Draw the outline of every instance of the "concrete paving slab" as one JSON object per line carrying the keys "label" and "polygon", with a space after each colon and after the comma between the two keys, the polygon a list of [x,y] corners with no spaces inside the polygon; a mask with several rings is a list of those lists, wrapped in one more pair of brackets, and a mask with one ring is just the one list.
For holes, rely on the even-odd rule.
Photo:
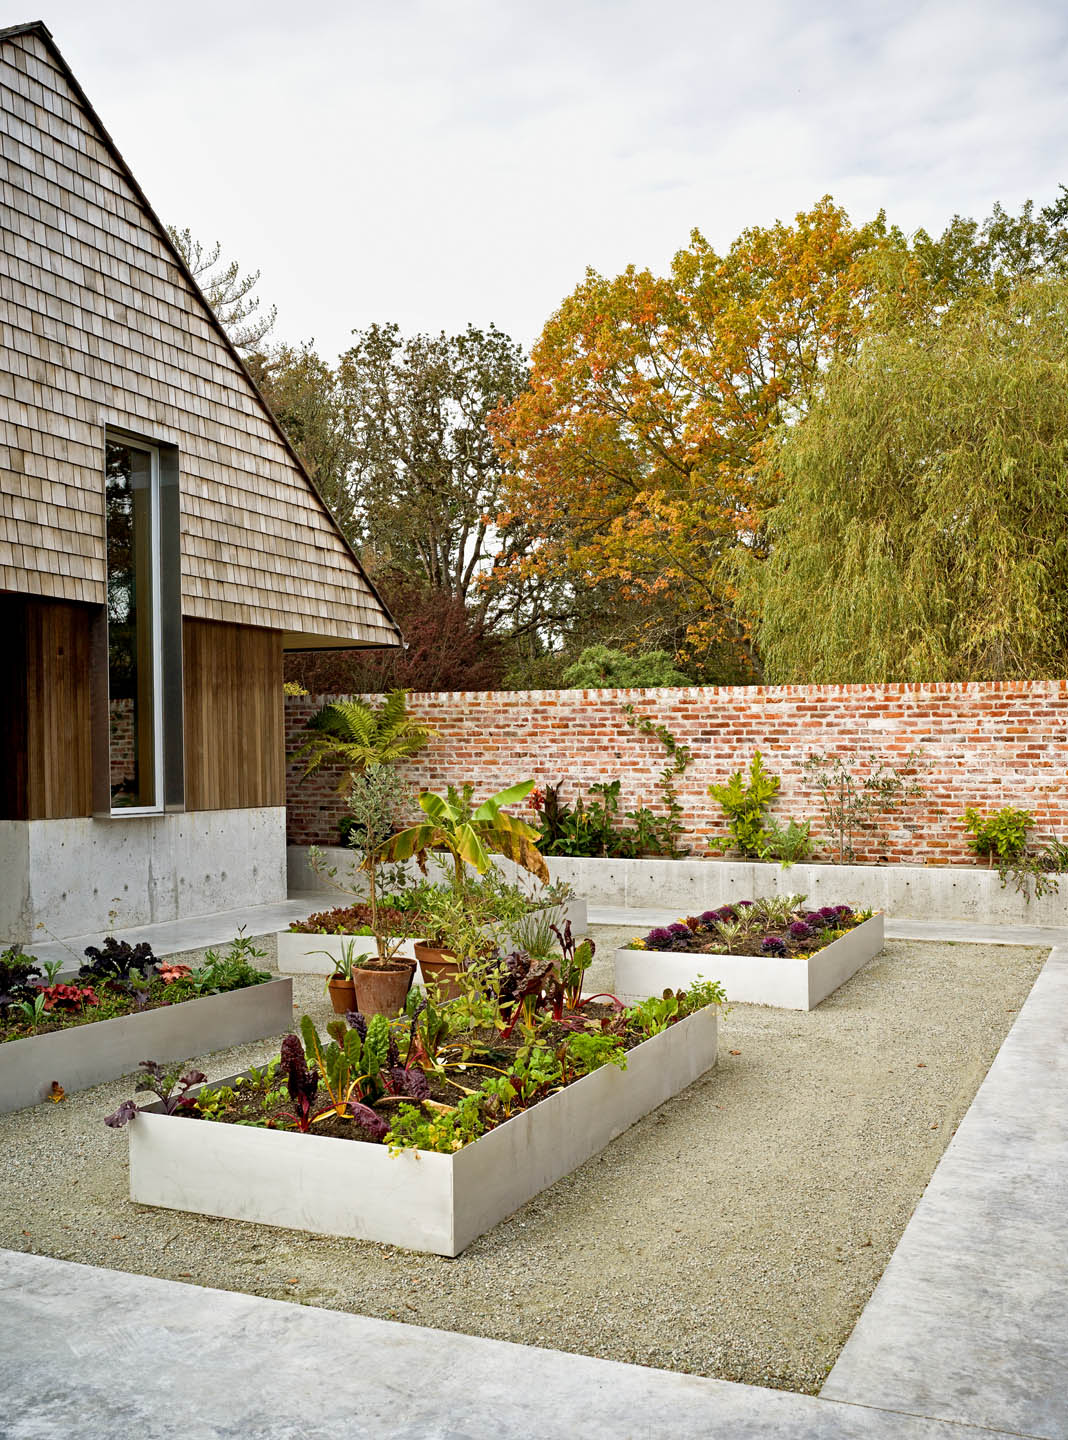
{"label": "concrete paving slab", "polygon": [[287,927],[294,920],[303,919],[322,907],[323,896],[314,894],[291,894],[287,901],[215,912],[206,915],[122,930],[95,932],[59,941],[34,941],[24,947],[41,961],[59,960],[65,974],[81,965],[86,946],[100,946],[105,934],[114,934],[116,938],[134,944],[148,941],[157,957],[222,944],[233,939],[241,927],[250,936],[264,935]]}
{"label": "concrete paving slab", "polygon": [[888,918],[886,925],[886,938],[928,940],[942,940],[961,943],[996,944],[1030,946],[1055,946],[1068,944],[1068,928],[1018,924],[1002,925],[965,922]]}
{"label": "concrete paving slab", "polygon": [[595,1440],[878,1440],[965,1440],[979,1430],[820,1399],[444,1332],[9,1252],[0,1254],[0,1433],[8,1440],[108,1440],[135,1435],[140,1440],[336,1440]]}
{"label": "concrete paving slab", "polygon": [[1068,1438],[1068,1096],[1068,947],[1055,947],[924,1194],[884,1274],[821,1392],[822,1397],[876,1406],[1056,1440]]}

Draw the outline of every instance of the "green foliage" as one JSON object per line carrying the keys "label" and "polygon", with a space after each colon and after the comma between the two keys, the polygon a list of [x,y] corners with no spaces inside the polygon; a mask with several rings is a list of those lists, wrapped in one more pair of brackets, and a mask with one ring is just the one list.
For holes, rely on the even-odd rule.
{"label": "green foliage", "polygon": [[856,856],[855,842],[859,834],[865,833],[873,843],[886,843],[881,823],[885,816],[897,812],[907,800],[921,796],[924,792],[914,773],[925,764],[917,752],[910,752],[901,766],[893,766],[875,755],[863,756],[811,753],[801,767],[819,795],[828,833],[832,838],[838,863],[850,863]]}
{"label": "green foliage", "polygon": [[988,856],[990,861],[1014,859],[1022,855],[1026,849],[1028,833],[1034,828],[1034,817],[1031,811],[1007,806],[984,817],[975,807],[967,807],[961,821],[969,832],[968,849],[977,856]]}
{"label": "green foliage", "polygon": [[814,849],[814,842],[811,837],[811,821],[798,822],[791,818],[785,826],[781,826],[774,817],[768,816],[765,821],[766,839],[763,852],[765,857],[779,860],[784,869],[795,863],[801,863],[810,857]]}
{"label": "green foliage", "polygon": [[176,981],[171,992],[188,985],[197,996],[227,992],[266,982],[272,978],[270,972],[256,969],[254,961],[266,959],[266,952],[258,948],[251,937],[240,934],[230,943],[229,949],[225,955],[212,948],[205,951],[205,963],[184,980]]}
{"label": "green foliage", "polygon": [[622,1070],[627,1069],[625,1048],[621,1037],[611,1033],[591,1031],[579,1031],[570,1036],[565,1049],[564,1060],[571,1078],[587,1074],[607,1064],[611,1064]]}
{"label": "green foliage", "polygon": [[627,1011],[628,1020],[634,1023],[646,1038],[661,1032],[680,1018],[679,1013],[680,1007],[677,995],[672,990],[665,990],[662,996],[649,998]]}
{"label": "green foliage", "polygon": [[690,686],[693,682],[691,678],[676,668],[673,656],[662,650],[651,650],[634,654],[628,654],[601,644],[585,647],[574,663],[564,670],[561,678],[565,687],[578,689],[597,688],[650,688],[670,686]]}
{"label": "green foliage", "polygon": [[[748,781],[741,770],[734,771],[725,785],[709,785],[708,792],[721,807],[728,820],[729,838],[725,837],[727,843],[732,844],[743,856],[761,858],[767,853],[771,836],[764,822],[765,810],[778,791],[781,783],[779,778],[765,770],[760,752],[756,750],[750,763]],[[726,844],[716,844],[713,848],[726,848]]]}
{"label": "green foliage", "polygon": [[685,992],[678,992],[679,996],[681,1016],[685,1016],[712,1005],[723,1007],[726,1003],[727,997],[722,985],[716,981],[708,980],[698,976]]}
{"label": "green foliage", "polygon": [[[651,826],[658,852],[674,859],[687,852],[680,850],[678,842],[684,828],[682,821],[683,810],[678,798],[676,778],[684,774],[694,760],[691,748],[678,740],[665,725],[640,714],[631,703],[624,703],[621,708],[628,726],[644,737],[657,740],[667,752],[669,762],[658,778],[662,803],[667,813],[662,817],[652,817]],[[640,816],[646,812],[631,812],[638,826]]]}
{"label": "green foliage", "polygon": [[350,789],[354,776],[362,774],[367,767],[389,765],[408,757],[424,747],[434,732],[407,713],[407,690],[394,690],[387,695],[379,708],[356,698],[328,703],[309,719],[307,728],[312,734],[296,751],[295,758],[305,762],[304,778],[325,766],[343,766],[344,773],[337,788],[343,794]]}
{"label": "green foliage", "polygon": [[1058,678],[1068,667],[1068,360],[1068,279],[1021,285],[1006,295],[974,296],[950,310],[874,337],[827,374],[820,398],[803,420],[780,431],[777,459],[783,499],[766,517],[767,561],[740,549],[735,577],[771,682],[805,684]]}
{"label": "green foliage", "polygon": [[450,1154],[476,1139],[485,1132],[486,1125],[482,1113],[482,1097],[476,1094],[464,1098],[454,1109],[425,1112],[417,1107],[405,1104],[399,1107],[384,1141],[393,1153],[409,1148]]}

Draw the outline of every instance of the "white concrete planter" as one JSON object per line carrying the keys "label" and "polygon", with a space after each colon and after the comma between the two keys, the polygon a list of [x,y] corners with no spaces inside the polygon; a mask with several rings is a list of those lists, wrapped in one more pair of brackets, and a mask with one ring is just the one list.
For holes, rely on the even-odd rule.
{"label": "white concrete planter", "polygon": [[[365,951],[373,954],[375,947],[374,936],[356,936],[298,933],[287,930],[276,933],[279,972],[286,974],[306,973],[328,975],[333,972],[334,962],[340,959],[348,942],[353,942],[355,955]],[[586,901],[576,900],[565,906],[552,907],[558,913],[555,922],[561,930],[564,919],[570,919],[573,933],[578,937],[586,933]],[[404,958],[414,959],[415,939],[404,939],[395,953]]]}
{"label": "white concrete planter", "polygon": [[0,1044],[0,1114],[33,1105],[48,1097],[53,1080],[72,1093],[135,1070],[142,1060],[182,1060],[288,1031],[293,1023],[292,980],[278,979],[241,989]]}
{"label": "white concrete planter", "polygon": [[[374,955],[375,951],[375,940],[373,936],[358,936],[296,933],[288,930],[276,933],[278,970],[284,974],[311,974],[328,975],[333,973],[336,961],[340,960],[347,945],[352,943],[354,955],[364,952]],[[404,939],[395,953],[401,957],[414,960],[414,939]]]}
{"label": "white concrete planter", "polygon": [[452,1257],[539,1192],[582,1164],[642,1117],[684,1089],[717,1062],[717,1010],[709,1006],[628,1052],[626,1071],[606,1065],[451,1155],[407,1150],[391,1157],[386,1147],[352,1141],[165,1116],[157,1106],[137,1115],[130,1125],[130,1196],[139,1203],[337,1236],[348,1236]]}
{"label": "white concrete planter", "polygon": [[729,1002],[758,1004],[801,1010],[812,1010],[884,948],[884,917],[880,912],[829,945],[807,957],[787,957],[681,953],[620,948],[615,955],[615,994],[630,1005],[666,989],[685,989],[699,977],[722,984]]}
{"label": "white concrete planter", "polygon": [[674,912],[675,917],[698,913],[744,898],[764,898],[779,894],[804,893],[812,908],[840,902],[843,895],[856,907],[882,910],[889,917],[1062,927],[1068,924],[1068,877],[1063,878],[1060,893],[1028,902],[1010,886],[1002,888],[996,869],[960,866],[799,864],[783,869],[778,863],[703,859],[621,859],[545,857],[553,879],[566,880],[594,906]]}

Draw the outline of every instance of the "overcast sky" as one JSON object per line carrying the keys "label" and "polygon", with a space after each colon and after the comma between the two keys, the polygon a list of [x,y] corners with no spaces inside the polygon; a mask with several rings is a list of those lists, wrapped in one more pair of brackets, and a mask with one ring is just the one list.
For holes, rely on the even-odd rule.
{"label": "overcast sky", "polygon": [[695,226],[722,249],[744,227],[790,217],[829,191],[860,222],[882,207],[905,229],[939,229],[954,212],[985,215],[996,199],[1013,209],[1030,195],[1045,204],[1068,175],[1068,6],[1061,0],[931,0],[926,3],[792,0],[351,0],[186,0],[182,5],[110,0],[41,0],[48,8],[4,20],[43,19],[159,214],[262,272],[260,293],[279,307],[278,338],[312,338],[330,359],[346,347],[352,328],[394,319],[408,332],[494,322],[527,344],[589,265],[613,274],[631,262],[662,271]]}

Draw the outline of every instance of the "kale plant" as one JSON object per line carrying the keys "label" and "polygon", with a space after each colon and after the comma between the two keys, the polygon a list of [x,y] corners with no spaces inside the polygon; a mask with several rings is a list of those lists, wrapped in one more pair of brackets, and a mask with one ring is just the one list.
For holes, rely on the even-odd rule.
{"label": "kale plant", "polygon": [[[188,1093],[191,1089],[204,1083],[207,1077],[201,1071],[191,1070],[182,1073],[182,1066],[166,1069],[158,1062],[146,1060],[139,1066],[147,1073],[134,1089],[138,1092],[149,1091],[155,1094],[162,1103],[164,1114],[172,1115],[179,1110],[196,1110],[196,1098]],[[105,1117],[104,1123],[113,1128],[120,1128],[126,1124],[143,1108],[131,1098],[122,1103],[112,1115]]]}
{"label": "kale plant", "polygon": [[87,947],[84,953],[89,958],[79,969],[79,978],[100,983],[109,983],[121,989],[127,988],[132,976],[136,976],[138,981],[149,980],[154,977],[157,967],[157,961],[149,944],[143,942],[136,945],[109,936],[104,939],[102,947]]}
{"label": "kale plant", "polygon": [[33,981],[43,978],[34,956],[23,953],[20,944],[17,943],[0,952],[0,1017],[4,1016],[10,1008],[28,1003],[32,1010],[39,988]]}

